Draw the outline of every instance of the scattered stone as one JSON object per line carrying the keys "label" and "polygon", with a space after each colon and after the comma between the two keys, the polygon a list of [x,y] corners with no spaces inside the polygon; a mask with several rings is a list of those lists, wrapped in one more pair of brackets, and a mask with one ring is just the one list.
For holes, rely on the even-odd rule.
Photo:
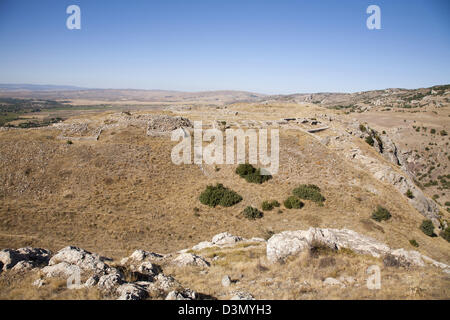
{"label": "scattered stone", "polygon": [[119,294],[119,298],[116,300],[140,300],[144,299],[148,297],[148,292],[141,286],[137,284],[131,283],[127,283],[119,286],[115,291]]}
{"label": "scattered stone", "polygon": [[246,292],[245,292],[240,291],[232,293],[234,294],[231,298],[230,300],[255,300],[255,299],[251,294]]}
{"label": "scattered stone", "polygon": [[195,300],[199,297],[198,296],[196,292],[189,289],[185,289],[182,291],[172,291],[168,293],[165,300]]}
{"label": "scattered stone", "polygon": [[27,261],[21,261],[17,263],[11,270],[17,272],[23,272],[28,271],[34,268],[34,266],[31,262]]}
{"label": "scattered stone", "polygon": [[87,279],[87,280],[84,285],[86,287],[92,287],[96,286],[100,278],[98,275],[94,275]]}
{"label": "scattered stone", "polygon": [[229,287],[231,284],[231,278],[227,275],[226,275],[222,278],[221,282],[224,287]]}
{"label": "scattered stone", "polygon": [[97,286],[100,289],[106,291],[112,291],[112,289],[122,284],[123,282],[123,277],[121,274],[117,273],[113,273],[111,274],[100,276]]}
{"label": "scattered stone", "polygon": [[42,279],[39,279],[35,280],[32,284],[32,285],[37,287],[39,288],[45,285],[45,281]]}
{"label": "scattered stone", "polygon": [[329,277],[327,278],[323,281],[324,286],[325,285],[333,286],[336,285],[340,285],[341,287],[345,287],[345,285],[340,281],[334,278],[330,277]]}
{"label": "scattered stone", "polygon": [[224,245],[233,244],[235,243],[243,240],[243,238],[236,236],[234,236],[227,232],[226,232],[215,235],[212,239],[212,243],[216,245]]}

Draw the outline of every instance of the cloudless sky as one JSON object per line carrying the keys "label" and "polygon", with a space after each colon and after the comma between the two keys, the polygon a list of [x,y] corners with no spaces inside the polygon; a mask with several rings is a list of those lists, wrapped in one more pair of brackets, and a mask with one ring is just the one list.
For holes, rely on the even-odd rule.
{"label": "cloudless sky", "polygon": [[[95,88],[126,88],[194,91],[228,89],[268,93],[280,93],[371,90],[392,87],[413,88],[450,83],[450,0],[394,0],[386,1],[342,0],[278,1],[254,0],[56,0],[0,0],[0,83],[21,83],[71,85]],[[73,3],[81,7],[81,30],[67,30],[66,25],[66,8]],[[367,7],[373,3],[381,8],[381,30],[367,30]]]}

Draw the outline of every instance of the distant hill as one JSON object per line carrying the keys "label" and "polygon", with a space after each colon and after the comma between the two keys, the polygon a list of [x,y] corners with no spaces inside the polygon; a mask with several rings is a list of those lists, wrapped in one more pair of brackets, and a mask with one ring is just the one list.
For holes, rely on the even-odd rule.
{"label": "distant hill", "polygon": [[0,84],[0,90],[19,90],[19,91],[23,90],[34,91],[50,91],[69,90],[80,90],[85,88],[83,88],[74,86],[54,85],[46,85],[26,84]]}

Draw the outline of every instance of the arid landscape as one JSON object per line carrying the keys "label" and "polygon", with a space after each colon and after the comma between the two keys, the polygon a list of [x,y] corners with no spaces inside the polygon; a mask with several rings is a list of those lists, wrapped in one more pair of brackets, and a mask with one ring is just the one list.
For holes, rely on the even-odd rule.
{"label": "arid landscape", "polygon": [[[450,84],[419,89],[391,89],[352,93],[328,93],[272,95],[233,91],[193,92],[65,88],[0,87],[1,126],[0,133],[0,250],[0,299],[386,299],[450,299],[450,153]],[[174,164],[170,155],[177,141],[171,141],[171,132],[180,128],[192,133],[194,121],[202,121],[204,128],[279,130],[279,171],[266,181],[239,176],[239,164]],[[240,195],[241,200],[229,205],[209,205],[199,197],[208,187],[220,184]],[[377,290],[367,286],[371,266],[379,266],[381,283]],[[81,285],[68,289],[67,279],[73,277],[77,268],[81,269]]]}

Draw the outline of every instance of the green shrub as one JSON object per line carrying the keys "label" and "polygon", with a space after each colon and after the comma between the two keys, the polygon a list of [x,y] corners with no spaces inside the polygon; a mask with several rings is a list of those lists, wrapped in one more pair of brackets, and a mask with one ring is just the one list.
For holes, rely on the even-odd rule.
{"label": "green shrub", "polygon": [[200,202],[211,207],[215,207],[219,205],[226,207],[234,206],[233,205],[242,201],[242,197],[235,192],[225,187],[221,184],[218,184],[215,186],[208,185],[205,190],[201,194],[199,198]]}
{"label": "green shrub", "polygon": [[450,242],[450,227],[445,228],[447,229],[441,231],[440,234],[440,236],[446,240],[446,241]]}
{"label": "green shrub", "polygon": [[411,190],[409,188],[405,194],[407,198],[408,197],[409,199],[413,199],[414,197],[414,196]]}
{"label": "green shrub", "polygon": [[288,209],[293,209],[291,208],[297,209],[301,209],[304,205],[304,204],[298,197],[294,196],[289,196],[284,202],[284,206]]}
{"label": "green shrub", "polygon": [[374,211],[373,212],[371,218],[379,222],[384,221],[382,220],[387,220],[391,218],[391,215],[389,211],[385,208],[379,205],[378,205],[376,210]]}
{"label": "green shrub", "polygon": [[264,201],[262,204],[262,210],[265,211],[269,211],[273,209],[275,207],[279,207],[280,205],[280,203],[278,201],[274,200],[272,201]]}
{"label": "green shrub", "polygon": [[367,142],[370,146],[374,146],[374,139],[370,136],[369,136],[365,138],[366,144]]}
{"label": "green shrub", "polygon": [[250,164],[239,164],[235,171],[239,176],[243,177],[249,174],[254,173],[256,169]]}
{"label": "green shrub", "polygon": [[366,127],[362,124],[360,124],[359,127],[360,131],[365,132],[366,132]]}
{"label": "green shrub", "polygon": [[68,145],[72,145],[74,143],[70,140],[66,140],[68,141],[66,142]]}
{"label": "green shrub", "polygon": [[441,136],[447,136],[448,134],[445,130],[441,130],[440,133]]}
{"label": "green shrub", "polygon": [[305,185],[307,184],[304,184],[299,186],[292,191],[293,195],[301,199],[314,201],[315,202],[319,204],[322,204],[325,200],[326,199],[322,196],[320,188],[318,186],[311,184]]}
{"label": "green shrub", "polygon": [[450,201],[446,201],[448,202],[445,202],[445,206],[450,206]]}
{"label": "green shrub", "polygon": [[259,219],[263,217],[263,213],[256,208],[249,206],[247,206],[242,212],[242,213],[247,219],[252,220]]}
{"label": "green shrub", "polygon": [[431,220],[424,220],[421,225],[420,228],[422,232],[428,236],[432,237],[436,236],[434,233],[434,226]]}
{"label": "green shrub", "polygon": [[415,239],[411,239],[410,241],[409,239],[409,243],[414,247],[419,247],[419,245]]}
{"label": "green shrub", "polygon": [[273,177],[270,175],[262,175],[261,173],[261,169],[257,168],[259,169],[254,168],[251,164],[240,164],[236,169],[236,174],[245,179],[247,182],[252,183],[262,184],[262,183],[271,179]]}

